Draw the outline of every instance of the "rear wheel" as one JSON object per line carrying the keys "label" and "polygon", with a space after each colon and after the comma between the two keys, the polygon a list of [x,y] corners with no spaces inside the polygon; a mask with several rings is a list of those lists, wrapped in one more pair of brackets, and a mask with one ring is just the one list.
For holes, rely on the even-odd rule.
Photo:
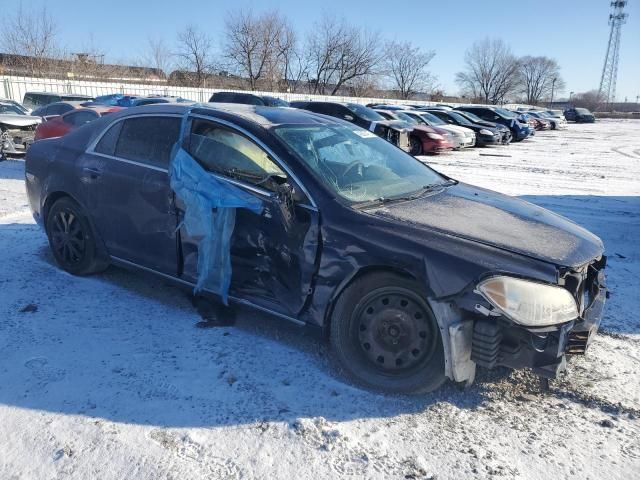
{"label": "rear wheel", "polygon": [[46,223],[46,230],[52,252],[59,266],[70,273],[77,275],[84,275],[104,270],[108,264],[99,258],[96,238],[90,223],[79,205],[67,196],[56,201],[49,210]]}
{"label": "rear wheel", "polygon": [[333,313],[331,327],[331,343],[336,357],[345,372],[356,382],[373,389],[395,393],[419,393],[433,391],[445,382],[443,345],[437,322],[416,283],[398,275],[385,273],[365,276],[355,281],[341,294]]}

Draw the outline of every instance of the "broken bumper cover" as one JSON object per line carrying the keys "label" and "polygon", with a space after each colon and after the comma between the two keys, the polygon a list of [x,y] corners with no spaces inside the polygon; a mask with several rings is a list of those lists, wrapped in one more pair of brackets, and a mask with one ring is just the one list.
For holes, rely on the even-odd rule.
{"label": "broken bumper cover", "polygon": [[[447,375],[455,381],[472,383],[477,365],[490,369],[499,366],[511,368],[530,368],[539,375],[552,378],[565,368],[567,355],[584,354],[598,330],[603,314],[604,305],[608,295],[604,272],[606,258],[602,257],[578,272],[573,271],[566,273],[565,280],[569,283],[577,278],[582,278],[568,287],[576,299],[580,299],[579,317],[568,322],[542,327],[530,327],[517,324],[502,314],[477,302],[478,296],[466,294],[459,300],[457,313],[449,317],[450,322],[446,333],[449,340],[447,346],[448,354]],[[436,306],[438,313],[444,315],[452,310]]]}
{"label": "broken bumper cover", "polygon": [[600,271],[585,292],[586,306],[578,319],[563,324],[540,328],[532,328],[518,325],[503,317],[488,318],[475,321],[473,325],[471,360],[478,365],[488,368],[503,366],[511,368],[531,368],[537,374],[552,378],[565,368],[565,354],[584,354],[588,346],[599,328],[607,295],[604,273]]}

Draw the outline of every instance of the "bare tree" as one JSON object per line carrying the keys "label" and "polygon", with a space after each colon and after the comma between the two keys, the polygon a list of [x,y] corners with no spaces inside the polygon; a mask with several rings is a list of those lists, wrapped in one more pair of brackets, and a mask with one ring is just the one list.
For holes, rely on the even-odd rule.
{"label": "bare tree", "polygon": [[465,95],[482,98],[485,103],[502,103],[506,97],[515,91],[520,81],[519,76],[518,61],[505,42],[499,39],[486,39],[476,42],[465,52],[465,70],[456,74],[456,80]]}
{"label": "bare tree", "polygon": [[519,69],[522,85],[522,92],[526,99],[526,103],[536,105],[542,100],[550,97],[552,89],[556,92],[564,90],[564,83],[560,76],[560,68],[557,62],[550,58],[542,56],[536,57],[530,56],[526,56],[519,59]]}
{"label": "bare tree", "polygon": [[313,88],[313,93],[326,94],[329,90],[331,95],[335,95],[343,85],[356,79],[374,74],[381,58],[378,46],[379,35],[348,25],[344,19],[339,21],[332,17],[326,15],[314,27],[307,38],[307,51],[309,63],[309,81]]}
{"label": "bare tree", "polygon": [[251,89],[255,90],[260,79],[266,77],[272,83],[278,80],[274,78],[279,70],[278,65],[281,54],[281,47],[280,42],[283,37],[283,33],[286,28],[286,19],[276,11],[267,12],[257,15],[249,11],[239,10],[229,13],[225,23],[225,55],[239,73],[247,78]]}
{"label": "bare tree", "polygon": [[591,90],[586,92],[573,95],[571,100],[571,104],[575,107],[579,107],[586,108],[595,112],[602,103],[602,98],[598,91],[599,90]]}
{"label": "bare tree", "polygon": [[202,32],[196,27],[192,25],[188,25],[185,29],[178,33],[178,50],[175,55],[181,60],[182,67],[192,73],[194,77],[194,82],[197,87],[203,87],[207,76],[212,68],[212,42],[210,38],[206,33]]}
{"label": "bare tree", "polygon": [[431,87],[433,83],[433,77],[426,69],[428,65],[435,55],[435,51],[424,51],[418,47],[413,45],[409,42],[402,42],[390,41],[385,45],[384,62],[384,68],[387,74],[391,79],[393,84],[393,88],[399,92],[400,99],[409,99],[413,94]]}
{"label": "bare tree", "polygon": [[160,75],[164,74],[167,78],[173,69],[174,57],[170,49],[162,37],[153,38],[152,36],[147,39],[147,48],[144,57],[144,63],[148,66],[157,70]]}
{"label": "bare tree", "polygon": [[297,33],[288,20],[285,20],[277,42],[277,56],[278,54],[282,82],[285,90],[291,92],[296,92],[300,85],[303,78],[308,75],[308,63],[307,58],[301,50]]}
{"label": "bare tree", "polygon": [[45,6],[38,10],[26,10],[20,3],[14,16],[4,19],[2,31],[0,35],[0,44],[6,53],[28,57],[25,61],[30,75],[40,75],[45,72],[50,61],[61,54],[56,44],[57,26]]}

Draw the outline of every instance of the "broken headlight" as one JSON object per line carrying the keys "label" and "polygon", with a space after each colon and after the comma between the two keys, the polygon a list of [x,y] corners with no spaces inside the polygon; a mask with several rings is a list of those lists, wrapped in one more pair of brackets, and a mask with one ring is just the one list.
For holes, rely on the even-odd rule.
{"label": "broken headlight", "polygon": [[535,327],[545,326],[563,323],[578,318],[578,312],[576,303],[570,292],[560,287],[506,276],[495,276],[482,281],[478,285],[477,290],[488,302],[506,316],[518,324]]}

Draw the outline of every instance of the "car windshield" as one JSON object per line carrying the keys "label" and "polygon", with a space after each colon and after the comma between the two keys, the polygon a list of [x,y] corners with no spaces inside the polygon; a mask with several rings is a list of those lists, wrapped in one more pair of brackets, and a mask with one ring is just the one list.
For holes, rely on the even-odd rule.
{"label": "car windshield", "polygon": [[368,121],[381,121],[385,120],[384,117],[379,114],[373,110],[369,108],[359,104],[351,103],[347,103],[346,106],[349,110],[357,115],[362,118]]}
{"label": "car windshield", "polygon": [[483,120],[475,114],[468,112],[464,111],[466,112],[462,112],[461,115],[474,122],[482,122],[485,120]]}
{"label": "car windshield", "polygon": [[398,119],[410,124],[415,125],[419,123],[416,119],[407,114],[403,112],[395,111],[394,113]]}
{"label": "car windshield", "polygon": [[588,109],[582,108],[575,108],[576,112],[582,114],[591,114],[591,113]]}
{"label": "car windshield", "polygon": [[10,104],[0,104],[0,114],[13,114],[26,115],[26,112],[23,110],[14,105]]}
{"label": "car windshield", "polygon": [[446,125],[446,122],[441,119],[438,117],[428,112],[422,112],[418,114],[418,115],[424,119],[428,124],[433,125],[439,126],[442,125]]}
{"label": "car windshield", "polygon": [[274,128],[275,135],[294,151],[325,185],[342,198],[353,204],[367,202],[393,200],[417,194],[430,186],[446,183],[446,179],[416,159],[371,132],[357,127],[338,125],[282,125]]}
{"label": "car windshield", "polygon": [[459,123],[463,125],[472,125],[472,123],[463,115],[457,112],[447,112],[447,114],[457,121]]}
{"label": "car windshield", "polygon": [[509,111],[509,110],[502,108],[495,108],[494,110],[498,113],[504,117],[509,118],[517,118],[517,115],[512,112]]}

